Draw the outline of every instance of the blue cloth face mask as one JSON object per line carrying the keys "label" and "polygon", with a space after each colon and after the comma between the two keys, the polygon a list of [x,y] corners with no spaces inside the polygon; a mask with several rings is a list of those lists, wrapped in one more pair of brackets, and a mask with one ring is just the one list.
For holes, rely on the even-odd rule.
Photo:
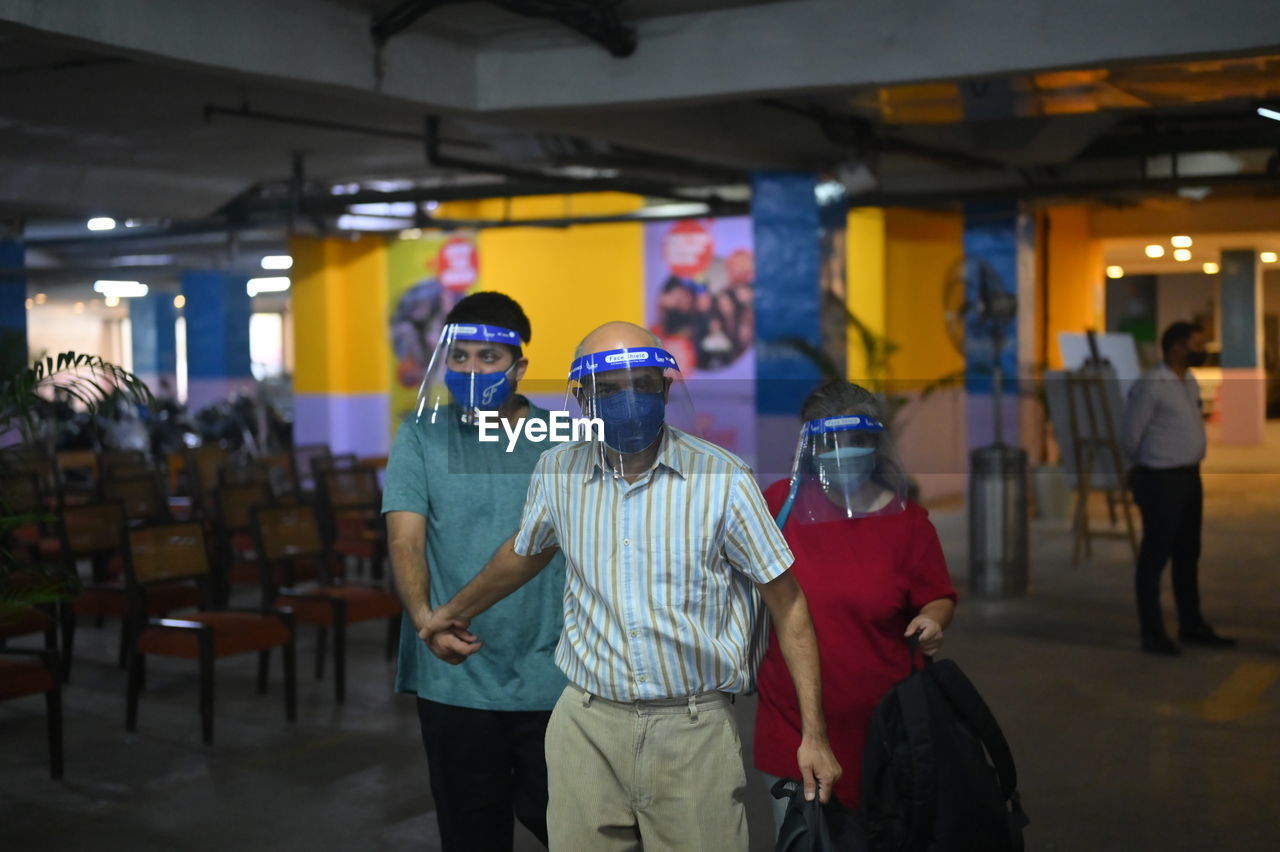
{"label": "blue cloth face mask", "polygon": [[509,377],[509,370],[491,373],[475,373],[447,370],[444,379],[446,386],[459,406],[466,410],[498,410],[512,394],[514,390]]}
{"label": "blue cloth face mask", "polygon": [[843,447],[835,450],[817,454],[817,458],[823,467],[823,479],[847,494],[852,494],[861,489],[875,469],[876,460],[875,447]]}
{"label": "blue cloth face mask", "polygon": [[665,418],[665,401],[662,393],[641,393],[628,389],[597,400],[595,404],[595,415],[604,423],[604,441],[607,446],[621,453],[638,453],[650,446],[657,439]]}

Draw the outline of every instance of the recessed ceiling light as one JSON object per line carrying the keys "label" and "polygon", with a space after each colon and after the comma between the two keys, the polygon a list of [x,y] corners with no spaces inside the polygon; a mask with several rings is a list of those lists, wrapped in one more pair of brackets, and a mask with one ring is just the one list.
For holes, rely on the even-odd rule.
{"label": "recessed ceiling light", "polygon": [[42,305],[46,303],[47,299],[47,294],[40,292],[35,295],[34,300],[35,305]]}
{"label": "recessed ceiling light", "polygon": [[1163,257],[1165,252],[1164,247],[1158,244],[1150,244],[1145,247],[1145,253],[1147,257],[1155,259]]}
{"label": "recessed ceiling light", "polygon": [[1172,246],[1176,248],[1190,248],[1193,243],[1191,236],[1173,236],[1170,241]]}
{"label": "recessed ceiling light", "polygon": [[1116,265],[1111,265],[1106,267],[1106,276],[1111,279],[1118,279],[1124,277],[1124,270],[1122,266]]}
{"label": "recessed ceiling light", "polygon": [[287,255],[273,255],[262,258],[261,267],[265,270],[287,270],[291,268],[293,264],[293,260],[291,256]]}
{"label": "recessed ceiling light", "polygon": [[104,297],[104,303],[106,307],[113,308],[118,306],[120,302],[120,297],[113,294],[109,294]]}
{"label": "recessed ceiling light", "polygon": [[120,298],[138,298],[146,296],[149,291],[148,285],[137,281],[105,280],[97,280],[93,286],[94,291],[108,297],[113,296]]}
{"label": "recessed ceiling light", "polygon": [[26,310],[31,310],[34,305],[33,299],[27,298],[25,301],[25,306]]}
{"label": "recessed ceiling light", "polygon": [[83,313],[85,308],[85,303],[81,301],[74,302],[73,310],[76,314]]}
{"label": "recessed ceiling light", "polygon": [[286,277],[263,277],[249,279],[246,286],[246,291],[251,298],[261,293],[272,293],[289,291],[291,283],[290,278]]}
{"label": "recessed ceiling light", "polygon": [[87,228],[92,231],[102,231],[111,230],[116,227],[116,222],[113,218],[107,217],[95,217],[88,220],[87,224]]}
{"label": "recessed ceiling light", "polygon": [[1262,263],[1276,263],[1278,259],[1278,256],[1276,252],[1269,251],[1265,251],[1260,253],[1259,257]]}
{"label": "recessed ceiling light", "polygon": [[1202,267],[1204,272],[1211,275],[1218,273],[1220,268],[1218,263],[1212,262],[1205,262]]}
{"label": "recessed ceiling light", "polygon": [[1192,256],[1191,250],[1184,248],[1179,248],[1174,251],[1173,255],[1175,260],[1181,262],[1189,261]]}
{"label": "recessed ceiling light", "polygon": [[176,309],[183,309],[186,303],[185,295],[179,294],[174,297],[173,304]]}

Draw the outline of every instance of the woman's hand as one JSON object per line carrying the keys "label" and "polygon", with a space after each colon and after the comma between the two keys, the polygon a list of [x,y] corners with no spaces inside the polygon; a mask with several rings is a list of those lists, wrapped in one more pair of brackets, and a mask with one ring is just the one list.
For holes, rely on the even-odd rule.
{"label": "woman's hand", "polygon": [[910,622],[904,635],[908,637],[919,632],[919,647],[926,655],[933,656],[940,650],[943,640],[943,630],[941,625],[930,616],[919,614]]}

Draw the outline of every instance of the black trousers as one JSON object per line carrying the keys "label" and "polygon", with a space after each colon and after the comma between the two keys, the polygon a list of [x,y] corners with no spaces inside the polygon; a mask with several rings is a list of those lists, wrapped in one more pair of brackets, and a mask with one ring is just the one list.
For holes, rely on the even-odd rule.
{"label": "black trousers", "polygon": [[1198,583],[1198,566],[1201,549],[1201,532],[1203,509],[1203,492],[1198,465],[1178,468],[1162,469],[1138,467],[1132,471],[1131,488],[1142,517],[1143,533],[1137,564],[1135,582],[1139,624],[1143,636],[1157,636],[1165,634],[1160,603],[1160,577],[1166,563],[1172,562],[1172,581],[1180,628],[1192,629],[1202,624]]}
{"label": "black trousers", "polygon": [[422,736],[428,760],[431,789],[435,802],[443,852],[510,852],[513,846],[514,816],[546,846],[547,842],[546,812],[548,799],[544,739],[551,711],[492,711],[452,706],[418,698],[418,708]]}

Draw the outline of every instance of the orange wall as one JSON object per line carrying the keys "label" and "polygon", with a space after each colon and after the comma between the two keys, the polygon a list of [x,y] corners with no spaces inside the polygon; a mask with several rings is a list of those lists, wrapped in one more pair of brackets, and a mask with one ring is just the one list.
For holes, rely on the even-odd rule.
{"label": "orange wall", "polygon": [[957,213],[892,208],[886,210],[885,281],[886,336],[900,347],[890,360],[890,375],[899,390],[918,388],[933,380],[963,368],[963,356],[950,341],[945,326],[943,295],[948,277],[963,255],[963,217]]}
{"label": "orange wall", "polygon": [[1090,328],[1104,330],[1104,319],[1102,312],[1104,279],[1102,241],[1092,236],[1089,210],[1083,206],[1060,206],[1047,209],[1049,228],[1047,246],[1042,246],[1041,251],[1048,250],[1047,341],[1048,365],[1050,369],[1061,369],[1062,363],[1057,334],[1062,331],[1083,332]]}

